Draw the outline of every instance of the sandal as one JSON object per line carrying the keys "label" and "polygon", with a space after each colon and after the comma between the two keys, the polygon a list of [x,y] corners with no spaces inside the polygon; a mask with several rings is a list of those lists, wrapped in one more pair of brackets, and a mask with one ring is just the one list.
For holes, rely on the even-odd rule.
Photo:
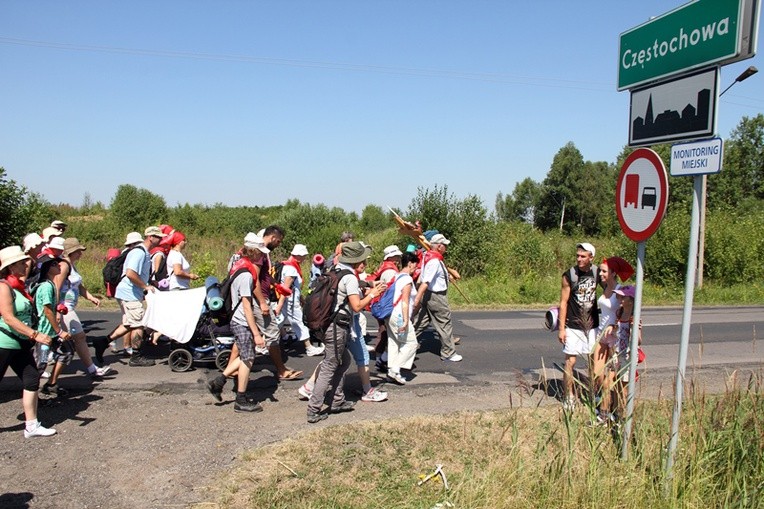
{"label": "sandal", "polygon": [[279,381],[295,381],[303,379],[303,371],[299,371],[290,369],[287,369],[283,375],[279,376]]}

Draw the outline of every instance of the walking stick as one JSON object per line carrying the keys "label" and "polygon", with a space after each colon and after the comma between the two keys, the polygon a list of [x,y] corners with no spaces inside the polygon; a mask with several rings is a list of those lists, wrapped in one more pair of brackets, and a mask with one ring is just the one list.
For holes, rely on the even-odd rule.
{"label": "walking stick", "polygon": [[[430,250],[430,244],[424,235],[421,228],[405,220],[390,207],[387,208],[394,214],[394,220],[398,226],[401,234],[409,236],[413,238],[426,250]],[[456,283],[456,280],[461,278],[460,274],[454,269],[446,266],[447,271],[451,277],[451,283],[466,302],[469,303],[469,300]]]}

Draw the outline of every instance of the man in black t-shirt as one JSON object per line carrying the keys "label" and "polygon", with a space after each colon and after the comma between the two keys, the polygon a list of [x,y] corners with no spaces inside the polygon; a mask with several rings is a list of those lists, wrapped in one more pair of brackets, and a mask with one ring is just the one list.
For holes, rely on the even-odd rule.
{"label": "man in black t-shirt", "polygon": [[595,253],[595,247],[589,243],[578,243],[577,248],[577,260],[576,265],[562,275],[562,280],[560,302],[558,339],[563,346],[563,351],[565,358],[563,383],[564,387],[564,407],[570,411],[574,406],[576,401],[573,388],[573,372],[578,355],[591,355],[595,344],[598,321],[598,315],[596,291],[597,285],[597,269],[592,263]]}

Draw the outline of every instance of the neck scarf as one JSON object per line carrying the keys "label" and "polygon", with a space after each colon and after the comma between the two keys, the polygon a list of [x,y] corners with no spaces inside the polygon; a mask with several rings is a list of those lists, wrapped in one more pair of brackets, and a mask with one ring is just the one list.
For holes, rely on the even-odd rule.
{"label": "neck scarf", "polygon": [[20,293],[31,302],[33,302],[33,298],[31,296],[27,291],[25,287],[24,282],[15,275],[9,274],[6,280],[9,285]]}

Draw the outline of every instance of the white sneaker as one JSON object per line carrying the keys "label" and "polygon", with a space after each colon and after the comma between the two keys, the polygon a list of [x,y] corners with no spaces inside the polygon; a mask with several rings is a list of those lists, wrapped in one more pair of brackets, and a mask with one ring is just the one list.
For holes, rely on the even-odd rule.
{"label": "white sneaker", "polygon": [[311,346],[306,348],[306,355],[309,356],[318,356],[323,354],[325,350],[325,346],[323,345],[319,345],[321,346]]}
{"label": "white sneaker", "polygon": [[442,361],[458,362],[463,360],[463,357],[459,354],[454,352],[451,356],[447,357],[441,357]]}
{"label": "white sneaker", "polygon": [[387,400],[388,396],[388,392],[380,391],[372,387],[368,392],[361,397],[361,400],[365,402],[381,402]]}
{"label": "white sneaker", "polygon": [[94,374],[101,377],[107,375],[111,370],[110,366],[106,365],[105,365],[101,367],[97,367],[95,372]]}
{"label": "white sneaker", "polygon": [[266,347],[260,347],[256,346],[255,349],[256,353],[257,353],[264,356],[269,355],[269,349]]}
{"label": "white sneaker", "polygon": [[42,380],[43,379],[47,379],[50,378],[51,374],[46,371],[42,371],[40,376]]}
{"label": "white sneaker", "polygon": [[309,400],[313,392],[309,390],[306,384],[304,384],[298,388],[299,399],[302,400]]}
{"label": "white sneaker", "polygon": [[388,371],[387,376],[387,380],[391,381],[400,385],[405,385],[406,383],[406,379],[402,377],[402,375],[398,372]]}
{"label": "white sneaker", "polygon": [[563,410],[567,412],[573,412],[575,409],[576,404],[576,400],[573,396],[568,396],[563,402]]}
{"label": "white sneaker", "polygon": [[24,438],[40,437],[49,436],[56,434],[56,430],[52,428],[45,428],[38,422],[36,426],[30,430],[26,429],[24,431]]}

